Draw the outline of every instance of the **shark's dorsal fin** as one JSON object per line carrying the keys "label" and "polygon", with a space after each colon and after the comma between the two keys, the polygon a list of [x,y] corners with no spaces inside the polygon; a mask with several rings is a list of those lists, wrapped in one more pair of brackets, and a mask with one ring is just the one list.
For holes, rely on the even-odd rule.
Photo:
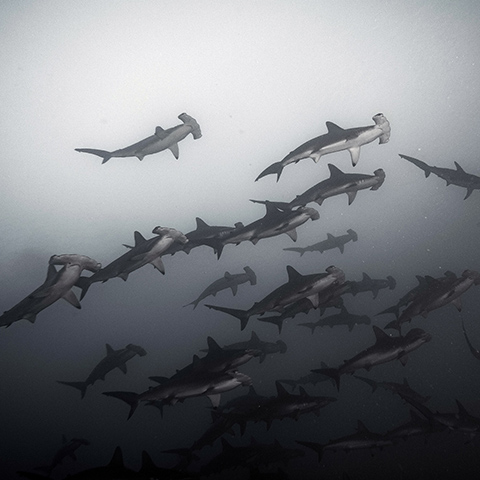
{"label": "shark's dorsal fin", "polygon": [[455,161],[454,162],[454,163],[456,167],[456,169],[458,172],[465,173],[464,169]]}
{"label": "shark's dorsal fin", "polygon": [[365,281],[371,281],[371,279],[367,273],[363,272],[362,279]]}
{"label": "shark's dorsal fin", "polygon": [[251,340],[250,340],[253,344],[253,342],[258,343],[260,342],[260,340],[257,334],[255,333],[257,332],[252,331],[251,336]]}
{"label": "shark's dorsal fin", "polygon": [[332,234],[328,233],[327,234],[327,239],[330,240],[335,240],[335,238]]}
{"label": "shark's dorsal fin", "polygon": [[279,212],[278,208],[275,206],[273,202],[267,201],[265,202],[266,212],[266,216],[273,214],[275,214]]}
{"label": "shark's dorsal fin", "polygon": [[361,420],[357,420],[357,431],[360,433],[365,433],[369,432],[369,431]]}
{"label": "shark's dorsal fin", "polygon": [[303,276],[295,269],[291,266],[289,265],[286,267],[287,269],[289,283],[291,281],[293,281],[298,279]]}
{"label": "shark's dorsal fin", "polygon": [[344,175],[344,172],[342,171],[337,167],[333,164],[328,164],[328,166],[330,173],[330,178],[342,175]]}
{"label": "shark's dorsal fin", "polygon": [[136,231],[135,230],[134,235],[135,246],[137,246],[145,242],[146,240],[140,232]]}
{"label": "shark's dorsal fin", "polygon": [[108,466],[114,468],[124,468],[123,455],[121,448],[118,445],[115,450],[111,460]]}
{"label": "shark's dorsal fin", "polygon": [[290,395],[285,388],[280,382],[276,381],[275,383],[278,397],[284,396],[288,396]]}
{"label": "shark's dorsal fin", "polygon": [[114,349],[111,346],[111,345],[107,343],[106,346],[106,352],[107,356],[112,354],[114,353]]}
{"label": "shark's dorsal fin", "polygon": [[233,277],[232,273],[231,275],[227,270],[224,274],[224,278],[228,280],[232,279]]}
{"label": "shark's dorsal fin", "polygon": [[376,338],[376,343],[380,342],[384,342],[386,340],[391,340],[391,337],[384,331],[378,327],[374,325],[373,328],[374,333]]}
{"label": "shark's dorsal fin", "polygon": [[223,350],[217,342],[210,336],[208,336],[207,339],[207,343],[209,350],[208,354],[213,353],[218,353],[223,351]]}
{"label": "shark's dorsal fin", "polygon": [[163,139],[167,137],[168,136],[168,132],[165,131],[161,126],[157,126],[155,130],[155,135],[161,139]]}
{"label": "shark's dorsal fin", "polygon": [[199,217],[196,217],[196,230],[201,230],[207,228],[209,228],[209,225],[203,220]]}
{"label": "shark's dorsal fin", "polygon": [[304,387],[300,386],[299,389],[299,393],[300,395],[306,397],[304,396],[308,396],[308,395]]}
{"label": "shark's dorsal fin", "polygon": [[326,125],[327,129],[329,134],[336,134],[345,132],[345,130],[339,126],[332,122],[328,121],[327,120]]}
{"label": "shark's dorsal fin", "polygon": [[470,415],[462,404],[458,399],[456,399],[456,403],[458,408],[460,418],[461,417],[469,417]]}
{"label": "shark's dorsal fin", "polygon": [[118,367],[125,375],[127,372],[127,367],[126,363],[124,363],[118,366]]}

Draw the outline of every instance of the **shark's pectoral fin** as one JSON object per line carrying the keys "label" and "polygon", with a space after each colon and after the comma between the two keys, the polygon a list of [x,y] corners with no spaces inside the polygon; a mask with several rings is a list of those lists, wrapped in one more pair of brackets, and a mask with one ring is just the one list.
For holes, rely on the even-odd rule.
{"label": "shark's pectoral fin", "polygon": [[287,232],[285,232],[295,243],[297,240],[297,233],[296,229],[294,229]]}
{"label": "shark's pectoral fin", "polygon": [[125,374],[127,373],[127,368],[126,363],[122,364],[117,367]]}
{"label": "shark's pectoral fin", "polygon": [[472,194],[473,190],[472,188],[468,187],[467,186],[467,191],[465,196],[464,199],[464,200],[466,199]]}
{"label": "shark's pectoral fin", "polygon": [[353,147],[349,149],[348,150],[351,156],[352,165],[355,166],[358,162],[360,154],[360,147]]}
{"label": "shark's pectoral fin", "polygon": [[80,303],[76,296],[72,290],[69,290],[68,292],[64,294],[62,298],[75,307],[75,308],[80,309],[81,307]]}
{"label": "shark's pectoral fin", "polygon": [[342,254],[344,253],[344,245],[342,244],[338,246],[339,249]]}
{"label": "shark's pectoral fin", "polygon": [[28,314],[23,315],[22,319],[23,319],[27,320],[33,324],[35,322],[36,318],[36,314],[30,313],[26,313]]}
{"label": "shark's pectoral fin", "polygon": [[212,395],[207,395],[207,396],[211,402],[213,407],[216,408],[220,405],[221,394],[214,394]]}
{"label": "shark's pectoral fin", "polygon": [[462,304],[461,299],[462,298],[458,297],[451,302],[460,313],[462,309]]}
{"label": "shark's pectoral fin", "polygon": [[406,365],[408,360],[408,356],[406,355],[405,355],[401,357],[400,356],[399,360],[404,367]]}
{"label": "shark's pectoral fin", "polygon": [[120,278],[125,281],[127,281],[129,274],[130,273],[122,272],[121,273],[117,275]]}
{"label": "shark's pectoral fin", "polygon": [[238,285],[236,284],[232,285],[230,286],[232,287],[230,287],[232,291],[233,296],[235,296],[238,290]]}
{"label": "shark's pectoral fin", "polygon": [[314,308],[318,308],[319,304],[319,296],[318,294],[314,294],[314,295],[307,297],[307,298],[312,304]]}
{"label": "shark's pectoral fin", "polygon": [[176,159],[180,158],[179,157],[179,150],[178,143],[176,143],[168,147],[171,151]]}
{"label": "shark's pectoral fin", "polygon": [[355,199],[356,197],[357,191],[349,191],[351,192],[347,192],[348,200],[348,204],[351,205]]}
{"label": "shark's pectoral fin", "polygon": [[161,257],[158,257],[156,258],[150,262],[154,267],[154,268],[158,270],[163,274],[165,274],[165,269],[162,259],[161,261]]}

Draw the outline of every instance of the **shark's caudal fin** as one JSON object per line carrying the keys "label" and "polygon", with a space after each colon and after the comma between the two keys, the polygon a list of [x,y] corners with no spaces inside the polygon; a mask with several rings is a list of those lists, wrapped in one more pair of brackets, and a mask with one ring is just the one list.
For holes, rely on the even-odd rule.
{"label": "shark's caudal fin", "polygon": [[88,385],[86,382],[70,382],[62,381],[58,381],[56,382],[65,385],[70,386],[79,390],[80,390],[82,399],[84,398]]}
{"label": "shark's caudal fin", "polygon": [[334,380],[337,387],[337,390],[339,390],[340,384],[340,374],[338,370],[339,369],[331,368],[321,368],[319,369],[315,369],[311,370],[311,372],[316,373],[320,373]]}
{"label": "shark's caudal fin", "polygon": [[239,319],[241,323],[241,330],[244,330],[248,322],[250,316],[246,310],[228,308],[205,304],[206,307],[226,313],[235,317]]}
{"label": "shark's caudal fin", "polygon": [[130,407],[130,411],[127,420],[130,419],[138,406],[139,405],[138,396],[136,393],[132,392],[116,391],[110,392],[103,392],[104,395],[109,396],[120,399],[127,403]]}
{"label": "shark's caudal fin", "polygon": [[96,155],[102,158],[102,164],[106,163],[112,156],[111,152],[106,151],[102,150],[85,148],[79,148],[74,150],[84,153],[89,153],[95,155]]}
{"label": "shark's caudal fin", "polygon": [[280,162],[276,162],[271,165],[264,170],[255,180],[256,181],[260,180],[259,179],[271,174],[276,174],[277,176],[277,182],[278,182],[284,167],[284,165]]}

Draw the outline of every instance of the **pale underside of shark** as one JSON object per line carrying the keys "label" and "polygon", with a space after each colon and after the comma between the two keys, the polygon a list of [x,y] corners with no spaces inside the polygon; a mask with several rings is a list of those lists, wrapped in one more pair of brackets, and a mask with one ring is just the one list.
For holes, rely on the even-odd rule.
{"label": "pale underside of shark", "polygon": [[389,122],[381,112],[372,117],[376,124],[368,126],[344,129],[331,122],[326,122],[328,133],[315,138],[306,142],[288,154],[282,161],[272,164],[257,177],[256,181],[265,176],[276,173],[278,181],[285,166],[293,163],[297,163],[303,159],[310,158],[317,163],[322,156],[331,153],[348,150],[351,157],[352,165],[355,166],[359,159],[361,146],[372,142],[379,138],[379,143],[383,144],[389,141],[391,128]]}
{"label": "pale underside of shark", "polygon": [[183,112],[177,117],[184,123],[165,130],[159,126],[156,127],[155,134],[127,147],[109,152],[109,151],[87,148],[77,148],[76,151],[81,152],[88,153],[99,156],[103,159],[102,164],[114,157],[137,157],[140,161],[147,155],[154,154],[169,148],[177,160],[179,156],[179,151],[178,142],[184,139],[188,134],[192,134],[193,138],[198,140],[202,135],[199,125],[194,118]]}

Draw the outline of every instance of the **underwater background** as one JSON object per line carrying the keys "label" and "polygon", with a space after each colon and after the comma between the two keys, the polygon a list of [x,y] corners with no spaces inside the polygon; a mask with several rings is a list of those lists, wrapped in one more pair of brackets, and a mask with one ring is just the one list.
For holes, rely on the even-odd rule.
{"label": "underwater background", "polygon": [[[136,230],[149,238],[155,225],[168,226],[185,233],[195,230],[197,216],[212,226],[252,222],[265,214],[265,207],[248,199],[288,201],[329,176],[329,162],[347,173],[371,174],[378,168],[385,169],[385,183],[376,191],[362,190],[351,205],[343,194],[315,206],[321,218],[299,226],[297,242],[285,235],[225,247],[220,259],[206,246],[164,257],[164,277],[149,264],[131,274],[126,282],[118,278],[92,285],[78,310],[62,300],[42,311],[33,325],[23,319],[0,331],[1,479],[19,478],[16,473],[49,464],[65,437],[90,441],[51,472],[54,479],[109,462],[117,445],[121,447],[125,465],[138,471],[144,449],[159,466],[174,467],[179,459],[163,450],[190,447],[211,425],[211,403],[202,396],[159,410],[142,406],[128,422],[128,405],[101,394],[106,391],[146,391],[152,375],[171,376],[207,348],[208,335],[221,346],[249,339],[253,330],[263,341],[287,343],[287,352],[268,355],[262,364],[255,358],[240,367],[259,395],[276,396],[275,380],[300,378],[325,363],[335,367],[375,342],[371,324],[383,328],[394,316],[375,316],[417,285],[416,275],[440,277],[449,271],[479,270],[480,191],[464,199],[466,190],[424,172],[398,155],[409,155],[437,167],[453,168],[456,160],[466,172],[479,176],[480,43],[478,33],[480,6],[477,1],[435,2],[408,0],[322,1],[81,1],[2,2],[0,20],[2,169],[0,223],[0,310],[8,310],[43,283],[51,255],[69,253],[87,255],[105,266],[126,251]],[[479,438],[455,431],[408,438],[382,449],[325,452],[319,463],[314,452],[299,445],[296,440],[323,443],[356,432],[358,419],[372,432],[384,433],[409,420],[411,408],[396,394],[371,387],[347,374],[338,390],[329,381],[304,387],[309,394],[337,397],[337,401],[314,414],[273,421],[268,431],[264,423],[248,424],[242,437],[237,427],[224,438],[234,446],[248,445],[251,439],[304,450],[304,455],[280,466],[290,478],[475,478],[478,468]],[[480,364],[468,348],[462,329],[462,320],[473,345],[480,349],[479,294],[475,285],[463,295],[461,313],[450,304],[410,323],[431,333],[432,340],[409,355],[407,365],[391,362],[357,374],[380,381],[408,382],[413,389],[427,397],[430,410],[456,413],[458,399],[470,414],[480,418]],[[332,264],[344,271],[347,280],[395,277],[396,288],[343,297],[349,313],[370,316],[371,325],[320,327],[313,332],[297,324],[320,319],[319,309],[286,321],[280,335],[275,325],[252,318],[243,332],[237,319],[205,307],[205,303],[246,310],[287,280],[287,264],[303,274],[323,272]],[[278,182],[273,175],[254,181],[265,168],[311,138],[326,133],[326,120],[346,128],[369,125],[378,111],[388,118],[392,130],[389,143],[364,145],[355,168],[346,150],[287,166]],[[168,149],[145,158],[113,158],[102,166],[100,158],[74,151],[85,146],[113,151],[153,134],[157,125],[169,129],[183,111],[196,118],[203,137],[182,139],[178,161]],[[57,381],[83,381],[106,353],[105,343],[118,350],[131,343],[145,348],[147,355],[129,360],[127,375],[116,369],[87,389],[86,397]],[[257,285],[241,284],[235,297],[228,289],[193,306],[185,306],[226,272],[241,273],[247,264],[256,272]],[[300,254],[282,249],[312,245],[331,235],[344,235],[351,228],[359,239],[346,245],[343,255],[338,249]],[[196,452],[201,457],[187,468],[196,472],[222,450],[220,439]],[[250,478],[248,469],[238,467],[210,478]],[[222,394],[222,403],[248,392],[247,386]],[[277,472],[276,464],[260,470]],[[339,312],[328,308],[324,317]]]}

